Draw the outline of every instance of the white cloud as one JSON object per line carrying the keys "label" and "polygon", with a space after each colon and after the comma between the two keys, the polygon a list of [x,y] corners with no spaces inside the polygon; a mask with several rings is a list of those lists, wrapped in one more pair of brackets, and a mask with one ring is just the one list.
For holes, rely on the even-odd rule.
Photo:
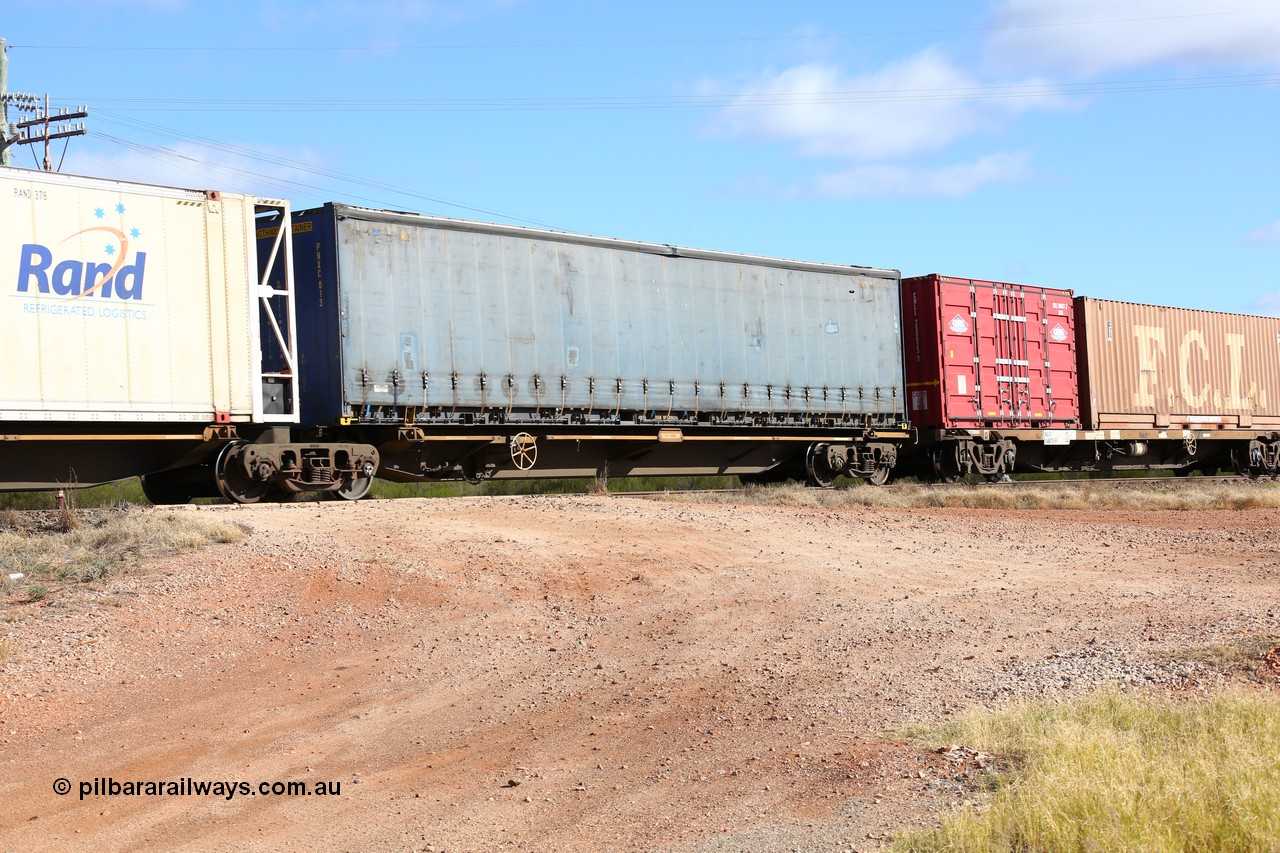
{"label": "white cloud", "polygon": [[1090,75],[1154,65],[1168,65],[1217,68],[1280,68],[1280,9],[1258,9],[1265,4],[1241,0],[1226,7],[1218,0],[1005,0],[996,8],[991,25],[1012,28],[992,33],[988,47],[993,64],[1006,67],[1065,70],[1077,74]]}
{"label": "white cloud", "polygon": [[[840,197],[902,195],[958,196],[995,184],[1021,180],[1031,173],[1029,152],[991,154],[972,161],[944,167],[920,165],[920,156],[944,152],[963,140],[1002,134],[1019,116],[1033,110],[1084,109],[1087,99],[1055,94],[1057,83],[1086,83],[1100,73],[1165,65],[1154,76],[1171,76],[1185,69],[1209,69],[1208,74],[1280,69],[1280,9],[1232,9],[1211,0],[993,0],[985,72],[961,67],[938,48],[930,48],[864,74],[851,74],[835,64],[813,62],[766,74],[732,88],[732,104],[716,113],[711,130],[738,139],[786,144],[801,157],[844,161],[845,168],[833,168],[788,190]],[[1262,243],[1277,239],[1269,226],[1248,236],[1245,242]],[[705,93],[723,96],[725,87],[710,86]],[[1052,78],[1027,77],[1035,68]]]}
{"label": "white cloud", "polygon": [[934,168],[914,168],[890,164],[870,164],[820,176],[814,181],[813,190],[818,195],[841,198],[857,197],[904,196],[957,197],[967,195],[985,186],[1016,181],[1030,173],[1030,155],[1024,151],[991,155],[974,162]]}
{"label": "white cloud", "polygon": [[[1034,108],[1060,108],[1065,105],[1061,98],[1042,96],[1006,98],[976,97],[993,93],[955,66],[938,50],[929,49],[868,75],[846,76],[830,65],[808,64],[763,76],[745,86],[730,107],[723,109],[715,119],[714,128],[735,137],[792,142],[804,157],[835,157],[866,161],[897,159],[924,152],[941,150],[963,137],[1000,130],[1013,115]],[[1020,85],[1034,85],[1036,81],[1020,81]]]}
{"label": "white cloud", "polygon": [[1280,244],[1280,221],[1277,221],[1257,229],[1245,236],[1243,242],[1250,245],[1271,244]]}

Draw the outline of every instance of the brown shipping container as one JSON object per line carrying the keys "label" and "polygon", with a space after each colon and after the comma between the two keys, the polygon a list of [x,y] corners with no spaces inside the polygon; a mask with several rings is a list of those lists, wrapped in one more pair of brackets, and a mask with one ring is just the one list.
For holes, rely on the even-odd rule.
{"label": "brown shipping container", "polygon": [[1280,429],[1280,319],[1127,303],[1078,296],[1075,301],[1082,417],[1086,429]]}

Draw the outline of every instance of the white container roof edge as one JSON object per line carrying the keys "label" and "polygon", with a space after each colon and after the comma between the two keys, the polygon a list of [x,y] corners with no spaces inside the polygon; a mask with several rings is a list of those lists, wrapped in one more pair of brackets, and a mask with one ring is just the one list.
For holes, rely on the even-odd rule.
{"label": "white container roof edge", "polygon": [[[875,278],[897,281],[901,277],[898,270],[864,266],[793,260],[723,251],[689,248],[666,244],[606,237],[523,226],[508,225],[421,214],[370,209],[333,202],[332,206],[339,220],[346,217],[368,221],[405,224],[438,229],[488,234],[626,250],[668,257],[733,262],[742,262],[782,269],[792,269]],[[299,215],[309,211],[296,211]]]}

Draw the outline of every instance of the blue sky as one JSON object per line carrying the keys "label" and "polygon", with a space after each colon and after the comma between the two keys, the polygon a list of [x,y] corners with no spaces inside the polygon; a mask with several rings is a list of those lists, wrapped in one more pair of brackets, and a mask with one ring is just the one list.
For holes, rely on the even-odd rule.
{"label": "blue sky", "polygon": [[[55,106],[88,104],[90,136],[70,141],[62,171],[290,198],[298,208],[329,200],[741,252],[1063,287],[1102,298],[1280,315],[1280,0],[992,0],[988,2],[587,2],[583,0],[315,0],[309,3],[172,0],[6,0],[0,33],[9,43],[9,90],[50,94]],[[30,151],[18,150],[13,163],[32,166]]]}

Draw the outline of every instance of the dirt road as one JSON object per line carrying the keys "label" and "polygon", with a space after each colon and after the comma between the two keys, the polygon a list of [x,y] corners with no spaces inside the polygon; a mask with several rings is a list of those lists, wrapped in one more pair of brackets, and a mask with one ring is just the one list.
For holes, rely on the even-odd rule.
{"label": "dirt road", "polygon": [[[965,510],[842,510],[720,505],[598,497],[527,497],[200,508],[185,511],[227,514],[253,528],[246,541],[154,561],[97,589],[7,606],[11,658],[1,671],[0,850],[619,850],[873,849],[883,834],[933,817],[964,794],[954,767],[885,734],[908,721],[937,721],[970,704],[1085,687],[1103,681],[1196,690],[1215,680],[1203,667],[1169,658],[1167,652],[1280,629],[1280,559],[1273,540],[1280,512],[1001,513]],[[162,795],[92,795],[94,783],[172,783],[180,788]],[[325,795],[270,795],[272,782],[341,785]],[[193,783],[229,783],[232,796],[183,794]]]}

